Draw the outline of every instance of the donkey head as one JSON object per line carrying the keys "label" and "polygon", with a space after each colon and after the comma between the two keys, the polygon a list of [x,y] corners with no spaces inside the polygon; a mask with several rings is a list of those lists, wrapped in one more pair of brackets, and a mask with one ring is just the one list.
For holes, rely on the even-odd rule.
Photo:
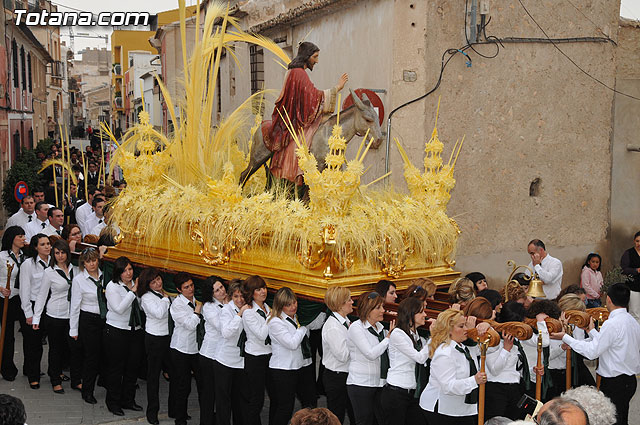
{"label": "donkey head", "polygon": [[379,122],[378,114],[365,94],[362,95],[362,99],[360,99],[354,91],[350,89],[350,93],[356,107],[355,122],[356,135],[363,136],[369,129],[369,136],[373,136],[374,140],[371,146],[373,149],[377,149],[382,142],[383,138]]}

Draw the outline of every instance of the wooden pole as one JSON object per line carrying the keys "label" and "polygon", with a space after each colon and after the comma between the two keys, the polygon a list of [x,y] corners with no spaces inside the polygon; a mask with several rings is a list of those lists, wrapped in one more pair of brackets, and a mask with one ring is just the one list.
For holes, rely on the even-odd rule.
{"label": "wooden pole", "polygon": [[[5,335],[7,326],[7,317],[9,305],[9,296],[4,297],[2,318],[0,334],[0,368],[2,363],[2,355],[4,348]],[[10,286],[12,271],[15,266],[8,261],[7,260],[6,265],[8,274],[7,275],[6,289],[10,290],[11,286]]]}
{"label": "wooden pole", "polygon": [[[61,203],[57,207],[63,208],[62,204],[64,203],[65,195],[66,191],[65,182],[65,169],[61,166],[61,188],[62,192]],[[65,162],[65,144],[64,135],[61,124],[59,124],[59,128],[61,145],[61,154],[60,158],[63,163]],[[57,186],[57,181],[56,184]]]}
{"label": "wooden pole", "polygon": [[[572,362],[571,357],[572,355],[570,346],[566,348],[566,375],[565,384],[566,390],[571,389],[572,383]],[[571,325],[566,325],[566,333],[572,337],[572,332]]]}
{"label": "wooden pole", "polygon": [[[543,366],[542,361],[542,335],[539,331],[538,335],[537,348],[537,366],[536,364],[538,370]],[[537,400],[541,402],[542,384],[542,376],[538,373],[536,373],[536,386],[535,395]]]}
{"label": "wooden pole", "polygon": [[[484,425],[485,398],[486,384],[479,384],[478,412],[478,425]],[[480,372],[485,373],[486,354],[489,341],[485,341],[480,344],[481,354],[481,359]]]}

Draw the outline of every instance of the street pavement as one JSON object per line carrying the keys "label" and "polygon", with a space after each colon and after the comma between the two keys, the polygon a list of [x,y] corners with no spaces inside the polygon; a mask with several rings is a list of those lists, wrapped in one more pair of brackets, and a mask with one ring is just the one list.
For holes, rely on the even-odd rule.
{"label": "street pavement", "polygon": [[[63,383],[66,394],[55,394],[51,389],[49,379],[46,375],[42,377],[40,389],[34,390],[30,388],[27,378],[19,373],[15,381],[11,382],[0,379],[0,392],[12,395],[21,399],[25,406],[27,414],[27,425],[50,425],[63,424],[67,425],[82,424],[147,424],[145,412],[133,412],[125,409],[125,417],[117,417],[108,411],[104,402],[106,391],[101,387],[96,387],[95,396],[98,401],[97,405],[89,405],[83,401],[78,391],[71,390],[68,382]],[[161,377],[160,382],[160,401],[161,407],[159,417],[160,424],[165,425],[173,424],[174,420],[167,417],[167,402],[169,383]],[[199,409],[194,379],[188,405],[188,412],[191,417],[190,424],[199,424]],[[21,334],[16,329],[15,362],[21,372],[23,360]],[[640,388],[632,400],[629,414],[629,418],[640,418]],[[136,397],[137,403],[146,409],[146,382],[140,379]],[[262,414],[262,423],[267,425],[269,401],[267,397]],[[42,371],[47,371],[47,359],[48,345],[45,345],[42,363]],[[326,407],[326,397],[319,397],[319,406]],[[630,424],[639,424],[631,419]],[[300,407],[296,402],[296,410]]]}

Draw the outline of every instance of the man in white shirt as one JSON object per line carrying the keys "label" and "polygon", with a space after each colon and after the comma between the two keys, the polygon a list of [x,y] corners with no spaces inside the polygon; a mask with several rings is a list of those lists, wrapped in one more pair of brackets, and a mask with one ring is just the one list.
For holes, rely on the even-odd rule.
{"label": "man in white shirt", "polygon": [[82,232],[83,236],[89,234],[87,233],[93,229],[91,228],[87,228],[87,221],[93,213],[92,204],[95,195],[100,195],[101,193],[95,186],[91,185],[88,188],[88,201],[80,206],[76,210],[76,221]]}
{"label": "man in white shirt", "polygon": [[49,223],[48,220],[48,215],[49,205],[45,202],[41,201],[37,202],[35,207],[36,219],[26,225],[24,229],[25,233],[26,241],[29,242],[33,236],[39,233],[44,233],[45,229]]}
{"label": "man in white shirt", "polygon": [[104,211],[105,202],[104,198],[95,196],[93,200],[93,206],[94,214],[88,219],[86,224],[90,230],[87,234],[100,235],[100,231],[106,226],[105,219],[103,211]]}
{"label": "man in white shirt", "polygon": [[562,332],[552,334],[551,338],[560,339],[573,350],[591,360],[599,358],[599,364],[597,372],[602,378],[600,389],[616,406],[618,425],[624,425],[628,424],[629,403],[635,393],[637,385],[636,375],[640,373],[640,325],[627,311],[630,295],[630,289],[624,284],[618,283],[611,286],[607,293],[606,305],[610,314],[599,332],[594,329],[593,318],[589,326],[589,334],[592,340],[578,340]]}
{"label": "man in white shirt", "polygon": [[35,219],[35,202],[33,196],[27,195],[22,199],[21,208],[14,214],[9,218],[5,226],[5,229],[12,226],[20,226],[24,229],[27,224]]}
{"label": "man in white shirt", "polygon": [[64,214],[60,208],[54,207],[48,209],[48,224],[45,228],[42,233],[48,236],[54,235],[61,236],[63,228],[64,218]]}
{"label": "man in white shirt", "polygon": [[560,260],[549,255],[546,251],[545,245],[540,239],[533,239],[528,245],[527,249],[532,261],[529,265],[538,275],[543,284],[543,290],[547,299],[555,299],[560,293],[562,284],[563,268]]}

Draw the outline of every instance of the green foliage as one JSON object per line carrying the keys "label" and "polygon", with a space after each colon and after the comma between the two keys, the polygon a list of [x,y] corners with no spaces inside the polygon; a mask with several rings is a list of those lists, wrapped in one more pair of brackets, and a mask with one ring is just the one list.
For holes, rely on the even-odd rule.
{"label": "green foliage", "polygon": [[50,139],[45,139],[40,141],[34,150],[23,150],[8,172],[7,176],[5,180],[2,195],[2,201],[5,209],[11,214],[17,212],[21,205],[15,200],[14,193],[15,186],[19,181],[23,181],[28,185],[30,194],[35,187],[44,187],[47,181],[42,174],[38,174],[41,164],[36,155],[39,152],[49,152],[53,141]]}
{"label": "green foliage", "polygon": [[607,293],[610,286],[616,283],[625,283],[631,280],[629,276],[622,273],[622,269],[620,266],[616,266],[605,274],[603,281],[602,292],[603,295]]}

